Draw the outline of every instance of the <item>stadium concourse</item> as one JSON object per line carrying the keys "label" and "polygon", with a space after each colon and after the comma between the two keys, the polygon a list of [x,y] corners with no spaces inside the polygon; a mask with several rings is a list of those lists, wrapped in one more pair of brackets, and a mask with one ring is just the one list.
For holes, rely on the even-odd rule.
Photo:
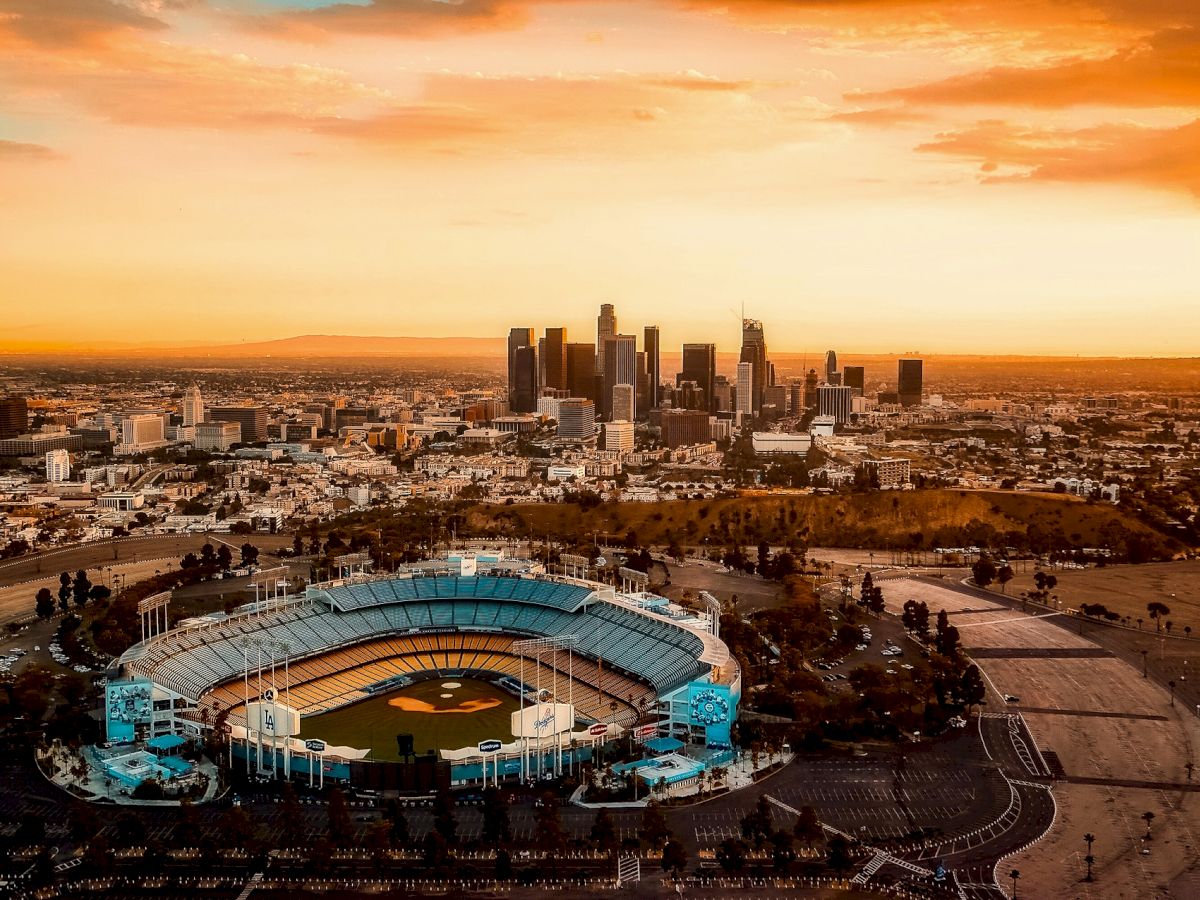
{"label": "stadium concourse", "polygon": [[[537,564],[496,556],[466,555],[420,564],[398,574],[355,576],[309,586],[303,595],[253,604],[233,614],[196,618],[133,646],[119,659],[121,678],[108,686],[123,695],[142,685],[154,699],[132,710],[118,701],[109,706],[109,741],[136,743],[170,732],[198,738],[212,728],[229,737],[229,759],[257,776],[346,781],[364,787],[402,788],[412,780],[398,771],[386,775],[388,754],[373,746],[334,745],[320,738],[321,716],[338,709],[343,720],[354,705],[435,678],[487,683],[516,697],[510,735],[461,747],[440,747],[436,759],[414,758],[414,763],[441,763],[441,783],[462,784],[559,772],[577,760],[589,759],[597,744],[627,735],[644,743],[667,737],[715,765],[726,756],[741,689],[740,671],[720,636],[717,618],[680,607],[625,580],[621,589],[574,576],[546,573]],[[651,766],[637,770],[644,781],[656,780]],[[658,776],[672,783],[677,768]],[[685,775],[696,778],[704,764]]]}

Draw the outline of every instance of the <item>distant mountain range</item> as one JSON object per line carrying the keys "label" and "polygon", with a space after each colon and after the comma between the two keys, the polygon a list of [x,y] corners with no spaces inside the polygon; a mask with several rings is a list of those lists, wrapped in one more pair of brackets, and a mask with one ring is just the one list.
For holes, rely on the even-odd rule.
{"label": "distant mountain range", "polygon": [[166,348],[145,348],[143,354],[163,357],[185,357],[210,356],[219,358],[322,357],[342,358],[361,356],[438,358],[443,357],[505,357],[506,343],[505,338],[477,337],[405,337],[334,335],[303,335],[275,340],[229,344]]}

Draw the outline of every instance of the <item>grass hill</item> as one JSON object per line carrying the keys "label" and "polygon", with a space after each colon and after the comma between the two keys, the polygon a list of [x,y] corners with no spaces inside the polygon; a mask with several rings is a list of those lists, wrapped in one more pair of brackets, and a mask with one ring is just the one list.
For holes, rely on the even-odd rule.
{"label": "grass hill", "polygon": [[1037,552],[1104,546],[1133,561],[1170,558],[1183,549],[1175,541],[1147,527],[1120,508],[1061,495],[979,491],[939,490],[829,495],[764,495],[712,500],[687,500],[657,503],[603,503],[589,507],[576,504],[474,505],[466,512],[466,527],[471,533],[491,535],[576,537],[590,541],[594,531],[619,541],[632,531],[641,545],[666,545],[673,539],[684,545],[754,545],[763,540],[778,545],[794,543],[808,546],[922,549],[969,546],[1027,548]]}

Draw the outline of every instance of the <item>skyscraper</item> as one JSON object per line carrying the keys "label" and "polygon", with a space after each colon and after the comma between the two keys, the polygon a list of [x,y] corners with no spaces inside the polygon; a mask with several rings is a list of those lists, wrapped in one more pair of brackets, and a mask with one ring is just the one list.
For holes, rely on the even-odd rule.
{"label": "skyscraper", "polygon": [[186,391],[182,400],[181,407],[183,427],[192,427],[204,421],[205,413],[204,406],[200,390],[197,384],[193,383]]}
{"label": "skyscraper", "polygon": [[818,415],[825,416],[833,416],[837,424],[844,424],[850,421],[853,404],[853,389],[846,386],[826,385],[817,387],[818,405]]}
{"label": "skyscraper", "polygon": [[804,381],[804,385],[803,402],[806,409],[814,409],[817,404],[817,399],[818,377],[815,369],[810,369],[806,375]]}
{"label": "skyscraper", "polygon": [[[767,350],[762,322],[750,319],[743,319],[741,355],[740,362],[752,365],[751,375],[752,379],[750,391],[749,404],[744,410],[756,415],[761,409],[763,390],[767,382]],[[742,412],[744,404],[742,397],[740,368],[739,366],[738,410]]]}
{"label": "skyscraper", "polygon": [[18,396],[0,397],[0,439],[12,438],[25,433],[28,429],[28,411],[26,398]]}
{"label": "skyscraper", "polygon": [[647,379],[647,406],[649,410],[659,407],[659,396],[661,389],[660,335],[658,326],[646,326],[644,330],[644,342],[645,368]]}
{"label": "skyscraper", "polygon": [[635,389],[633,385],[621,383],[613,386],[611,412],[609,417],[611,421],[626,421],[633,422],[635,415]]}
{"label": "skyscraper", "polygon": [[911,406],[920,405],[923,391],[923,360],[915,358],[898,360],[898,382],[897,391],[901,406]]}
{"label": "skyscraper", "polygon": [[602,414],[607,418],[612,419],[613,388],[618,384],[636,386],[638,380],[637,373],[637,360],[636,339],[635,335],[612,335],[605,340],[604,356],[603,391],[601,399]]}
{"label": "skyscraper", "polygon": [[752,416],[754,412],[754,367],[752,363],[744,361],[738,364],[737,368],[735,410],[739,418]]}
{"label": "skyscraper", "polygon": [[853,388],[855,392],[855,396],[863,396],[865,387],[865,368],[862,366],[845,366],[843,370],[843,376],[842,383],[846,386]]}
{"label": "skyscraper", "polygon": [[597,321],[597,337],[596,346],[597,350],[596,367],[596,375],[604,376],[605,371],[605,351],[606,341],[617,333],[617,324],[613,304],[602,304]]}
{"label": "skyscraper", "polygon": [[716,379],[716,355],[715,344],[693,343],[684,343],[682,350],[682,370],[677,378],[677,385],[686,382],[693,382],[703,392],[705,408],[712,412],[716,411],[715,383]]}
{"label": "skyscraper", "polygon": [[591,401],[578,398],[562,399],[559,405],[558,435],[562,440],[587,441],[595,437],[595,407]]}
{"label": "skyscraper", "polygon": [[537,353],[533,345],[516,346],[513,355],[512,364],[513,372],[509,395],[510,410],[515,413],[530,413],[536,411],[538,372]]}
{"label": "skyscraper", "polygon": [[567,329],[564,327],[546,328],[544,343],[545,350],[544,357],[544,386],[558,390],[563,390],[567,388]]}
{"label": "skyscraper", "polygon": [[[524,347],[532,347],[534,340],[534,328],[511,328],[508,339],[508,391],[511,405],[513,401],[512,399],[517,389],[517,382],[515,356],[518,349]],[[512,410],[516,411],[515,405]]]}
{"label": "skyscraper", "polygon": [[835,350],[831,349],[827,351],[825,361],[825,379],[827,383],[832,383],[831,376],[838,371],[837,362],[837,355]]}
{"label": "skyscraper", "polygon": [[596,346],[589,343],[568,343],[566,347],[566,387],[570,396],[595,400],[595,385],[596,381],[595,370]]}

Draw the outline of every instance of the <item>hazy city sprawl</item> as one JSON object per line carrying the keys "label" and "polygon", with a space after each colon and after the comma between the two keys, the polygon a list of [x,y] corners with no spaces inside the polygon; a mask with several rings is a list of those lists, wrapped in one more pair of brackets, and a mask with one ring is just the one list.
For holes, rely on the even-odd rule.
{"label": "hazy city sprawl", "polygon": [[0,0],[0,896],[29,900],[526,900],[624,897],[663,900],[1198,900],[1200,893],[1200,362],[1200,5],[1186,0],[579,0]]}

